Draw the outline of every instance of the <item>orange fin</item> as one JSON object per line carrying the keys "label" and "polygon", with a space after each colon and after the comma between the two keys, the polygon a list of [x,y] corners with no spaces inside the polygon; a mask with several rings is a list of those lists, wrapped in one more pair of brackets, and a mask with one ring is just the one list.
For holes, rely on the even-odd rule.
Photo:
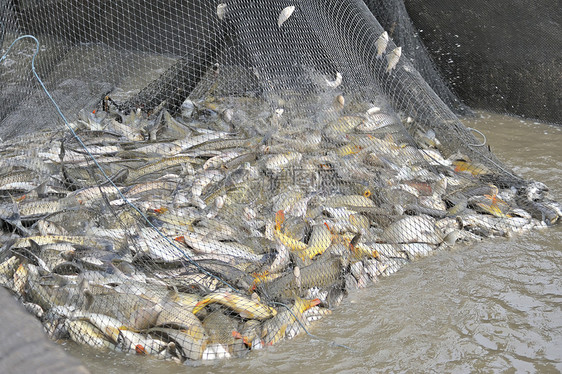
{"label": "orange fin", "polygon": [[278,231],[281,229],[281,225],[284,223],[285,219],[284,212],[283,210],[279,210],[276,214],[275,221],[275,226]]}

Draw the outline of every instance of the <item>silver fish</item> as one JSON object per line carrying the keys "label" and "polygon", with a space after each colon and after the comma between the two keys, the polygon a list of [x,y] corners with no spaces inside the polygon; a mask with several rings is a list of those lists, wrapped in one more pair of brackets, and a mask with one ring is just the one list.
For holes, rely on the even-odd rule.
{"label": "silver fish", "polygon": [[401,56],[401,47],[398,47],[393,50],[387,56],[387,61],[388,63],[386,71],[387,73],[391,71],[391,70],[395,68]]}
{"label": "silver fish", "polygon": [[217,5],[217,7],[216,12],[219,19],[222,20],[223,20],[226,13],[227,8],[227,4],[223,3],[221,3]]}
{"label": "silver fish", "polygon": [[407,216],[393,223],[382,233],[381,238],[389,243],[417,243],[440,244],[442,239],[436,228],[434,219],[428,216],[422,215],[418,216]]}
{"label": "silver fish", "polygon": [[70,335],[71,339],[80,344],[103,348],[108,348],[112,350],[116,350],[115,342],[113,342],[101,331],[89,322],[82,320],[67,320],[65,325]]}
{"label": "silver fish", "polygon": [[388,31],[384,31],[377,39],[375,42],[375,45],[377,49],[377,53],[376,58],[380,58],[385,51],[387,47],[389,39]]}
{"label": "silver fish", "polygon": [[279,15],[278,20],[278,27],[281,27],[288,19],[293,13],[295,9],[295,6],[289,6],[285,8],[284,8]]}
{"label": "silver fish", "polygon": [[375,113],[368,116],[367,119],[357,126],[356,130],[360,132],[364,132],[369,133],[388,126],[400,124],[400,120],[395,116],[389,114],[383,113]]}
{"label": "silver fish", "polygon": [[336,73],[336,79],[333,81],[326,79],[326,85],[330,88],[337,88],[342,82],[342,77],[341,73],[337,72]]}

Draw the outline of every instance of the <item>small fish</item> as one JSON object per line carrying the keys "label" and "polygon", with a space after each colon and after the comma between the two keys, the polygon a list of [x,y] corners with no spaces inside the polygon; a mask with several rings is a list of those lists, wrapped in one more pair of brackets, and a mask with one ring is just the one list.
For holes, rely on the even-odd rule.
{"label": "small fish", "polygon": [[0,263],[0,276],[7,278],[12,278],[14,274],[19,267],[21,263],[21,261],[18,257],[14,256],[11,256],[11,257],[4,261],[5,262]]}
{"label": "small fish", "polygon": [[362,124],[366,120],[360,116],[342,116],[331,122],[327,124],[324,128],[324,135],[333,141],[338,141],[345,137],[345,134],[352,132],[358,125]]}
{"label": "small fish", "polygon": [[220,168],[225,164],[235,158],[239,157],[241,153],[237,152],[226,152],[210,158],[203,164],[203,168],[204,170],[211,169],[215,169]]}
{"label": "small fish", "polygon": [[224,345],[226,347],[230,346],[235,343],[235,336],[233,335],[233,331],[237,331],[238,322],[233,318],[225,314],[221,310],[217,310],[210,313],[203,321],[203,325],[209,336],[209,343],[213,343],[220,346]]}
{"label": "small fish", "polygon": [[120,328],[124,328],[123,323],[115,318],[105,315],[97,313],[93,313],[78,311],[72,314],[73,319],[78,320],[86,321],[90,323],[98,329],[108,338],[114,342],[118,342],[120,333]]}
{"label": "small fish", "polygon": [[407,216],[393,223],[386,228],[381,235],[381,239],[389,243],[425,243],[438,245],[443,241],[436,229],[434,220],[428,216],[422,215],[418,216]]}
{"label": "small fish", "polygon": [[345,99],[343,95],[338,95],[335,99],[333,103],[333,107],[336,112],[338,112],[342,110],[344,108],[345,104]]}
{"label": "small fish", "polygon": [[471,197],[468,201],[468,205],[473,208],[478,212],[487,213],[500,218],[508,218],[512,216],[508,214],[511,208],[507,203],[499,198],[495,195],[489,195],[477,196]]}
{"label": "small fish", "polygon": [[383,113],[375,113],[368,116],[367,120],[364,121],[356,127],[356,131],[361,132],[372,132],[387,126],[396,125],[400,124],[400,120],[396,117],[389,114]]}
{"label": "small fish", "polygon": [[267,159],[265,163],[265,168],[271,171],[275,172],[279,172],[286,168],[294,165],[299,164],[302,158],[302,154],[298,152],[289,152],[282,154],[277,154]]}
{"label": "small fish", "polygon": [[[353,258],[358,260],[362,259],[371,258],[378,258],[379,254],[376,249],[363,243],[359,243],[360,235],[361,234],[357,234],[350,240],[349,247]],[[354,245],[353,242],[355,238],[359,238]]]}
{"label": "small fish", "polygon": [[459,240],[461,237],[461,231],[457,229],[454,229],[448,233],[447,234],[444,238],[443,242],[447,245],[450,246],[454,245],[458,239]]}
{"label": "small fish", "polygon": [[435,131],[433,129],[429,129],[424,133],[418,130],[416,133],[417,138],[421,145],[425,148],[432,148],[437,149],[441,144],[439,140],[436,137]]}
{"label": "small fish", "polygon": [[192,186],[192,195],[196,197],[200,197],[206,188],[208,186],[213,183],[220,181],[223,177],[222,173],[216,170],[209,169],[202,173],[198,177],[194,182]]}
{"label": "small fish", "polygon": [[196,335],[203,335],[204,331],[203,327],[198,319],[191,311],[199,301],[197,297],[190,300],[185,300],[183,305],[177,302],[171,301],[164,302],[162,305],[155,321],[155,326],[171,326],[183,330],[189,330]]}
{"label": "small fish", "polygon": [[377,47],[377,53],[376,58],[380,58],[385,51],[386,50],[389,39],[388,32],[384,31],[377,39],[375,42],[375,46]]}
{"label": "small fish", "polygon": [[[203,352],[205,348],[208,338],[206,334],[202,333],[202,327],[194,330],[189,329],[187,330],[181,330],[165,327],[157,326],[146,331],[151,335],[148,336],[162,337],[175,343],[171,348],[169,344],[170,350],[170,354],[173,356],[179,354],[183,360],[189,359],[190,360],[198,360],[202,359]],[[138,350],[142,352],[142,348]]]}
{"label": "small fish", "polygon": [[262,256],[253,253],[251,248],[236,242],[223,242],[187,232],[184,236],[176,238],[177,241],[181,241],[191,247],[195,253],[204,254],[217,254],[223,256],[230,256],[255,262],[259,262],[261,260]]}
{"label": "small fish", "polygon": [[386,71],[387,72],[389,72],[396,67],[401,55],[401,47],[397,47],[388,55],[387,56],[388,65]]}
{"label": "small fish", "polygon": [[52,235],[68,235],[67,231],[62,227],[61,227],[53,222],[52,222],[45,220],[40,220],[36,222],[36,226],[41,236]]}
{"label": "small fish", "polygon": [[342,82],[342,77],[341,73],[337,72],[336,73],[336,79],[333,81],[326,79],[326,85],[330,88],[337,88]]}
{"label": "small fish", "polygon": [[358,207],[376,207],[374,201],[362,195],[334,195],[327,198],[324,204],[327,207],[347,207],[356,211]]}
{"label": "small fish", "polygon": [[20,296],[24,296],[25,294],[26,284],[27,284],[28,272],[27,268],[24,264],[20,264],[16,271],[15,271],[13,276],[14,284],[14,291]]}
{"label": "small fish", "polygon": [[290,254],[288,248],[279,241],[277,241],[276,246],[277,254],[274,260],[270,266],[268,272],[270,273],[274,273],[282,271],[289,264],[290,260]]}
{"label": "small fish", "polygon": [[198,164],[202,163],[200,161],[188,156],[181,155],[178,156],[162,158],[155,162],[148,164],[136,169],[129,171],[127,178],[128,181],[133,181],[141,177],[165,170],[165,169],[180,165],[183,165],[189,163]]}
{"label": "small fish", "polygon": [[271,345],[275,344],[283,338],[285,337],[287,331],[291,329],[296,322],[300,329],[300,325],[297,321],[302,321],[304,312],[309,309],[321,303],[319,299],[308,300],[299,298],[296,298],[293,306],[289,309],[285,309],[275,317],[265,323],[263,327],[262,334],[264,337],[264,341],[266,345]]}
{"label": "small fish", "polygon": [[54,235],[49,235],[47,236],[34,236],[16,239],[11,247],[12,248],[23,248],[31,246],[30,241],[34,241],[40,245],[56,243],[63,242],[76,244],[91,247],[103,249],[103,241],[97,241],[96,239],[83,236],[76,236]]}
{"label": "small fish", "polygon": [[462,159],[457,159],[451,162],[454,167],[454,172],[470,172],[473,176],[477,176],[485,174],[489,174],[491,171],[485,165],[468,160]]}
{"label": "small fish", "polygon": [[120,345],[119,348],[125,352],[136,352],[137,354],[150,355],[165,358],[165,355],[160,352],[164,352],[168,345],[167,343],[159,339],[153,339],[136,332],[121,328],[119,331],[119,341]]}
{"label": "small fish", "polygon": [[260,302],[226,291],[222,292],[217,292],[207,295],[204,299],[197,303],[193,310],[193,314],[196,314],[207,305],[213,303],[218,303],[231,309],[240,314],[241,318],[264,320],[273,317],[277,314],[276,310]]}
{"label": "small fish", "polygon": [[293,13],[295,9],[295,6],[288,6],[282,10],[278,18],[278,27],[281,27]]}
{"label": "small fish", "polygon": [[115,343],[109,340],[109,339],[104,333],[87,321],[81,320],[66,320],[65,325],[72,340],[80,344],[102,348],[108,348],[116,351]]}
{"label": "small fish", "polygon": [[360,145],[352,144],[348,144],[343,146],[336,149],[335,152],[339,157],[344,157],[348,155],[351,155],[356,154],[360,152],[362,148]]}
{"label": "small fish", "polygon": [[222,20],[223,20],[226,13],[227,5],[228,4],[222,3],[221,3],[217,5],[217,7],[216,12],[219,19]]}
{"label": "small fish", "polygon": [[42,308],[37,304],[29,302],[23,302],[23,304],[26,310],[30,313],[35,316],[39,319],[42,319],[44,312]]}
{"label": "small fish", "polygon": [[[17,204],[17,211],[21,220],[36,220],[55,213],[59,213],[74,208],[78,205],[78,202],[71,199],[66,200],[62,199],[53,201],[47,200],[35,200],[27,201],[27,199]],[[6,216],[4,212],[9,211],[6,207],[2,207],[2,216]]]}

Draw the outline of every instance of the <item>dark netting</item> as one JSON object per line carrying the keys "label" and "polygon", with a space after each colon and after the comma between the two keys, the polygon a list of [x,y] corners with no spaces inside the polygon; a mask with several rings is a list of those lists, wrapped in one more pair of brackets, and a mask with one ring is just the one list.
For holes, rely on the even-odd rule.
{"label": "dark netting", "polygon": [[420,38],[420,36],[409,17],[404,4],[402,1],[388,0],[367,0],[365,2],[383,28],[388,32],[389,36],[395,43],[403,48],[404,55],[412,64],[443,102],[456,114],[461,115],[472,115],[470,108],[463,104],[455,93],[449,88],[447,83],[443,79],[427,50]]}
{"label": "dark netting", "polygon": [[[107,349],[154,356],[179,362],[239,356],[300,334],[335,308],[349,291],[362,288],[422,255],[495,236],[507,236],[557,222],[561,206],[548,198],[546,185],[519,179],[496,159],[480,137],[464,126],[415,69],[430,62],[418,62],[413,44],[394,43],[363,1],[163,1],[3,1],[0,124],[0,283],[13,292],[42,322],[49,336]],[[45,85],[43,90],[30,68],[37,47],[34,69]]]}

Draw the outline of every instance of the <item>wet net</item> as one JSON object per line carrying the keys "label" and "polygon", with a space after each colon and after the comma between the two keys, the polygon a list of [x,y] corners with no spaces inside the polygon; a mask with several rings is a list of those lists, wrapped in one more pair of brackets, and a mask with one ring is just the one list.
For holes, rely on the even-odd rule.
{"label": "wet net", "polygon": [[[425,46],[420,39],[420,35],[414,26],[408,15],[404,2],[392,0],[366,0],[365,2],[383,28],[388,32],[389,36],[397,45],[401,46],[404,55],[410,62],[432,89],[447,106],[457,115],[473,115],[472,111],[462,102],[453,90],[449,87],[449,83],[444,80],[438,70]],[[454,87],[456,83],[452,82],[450,85]]]}
{"label": "wet net", "polygon": [[375,17],[383,5],[366,5],[361,1],[112,1],[38,1],[1,2],[0,123],[0,283],[11,291],[41,320],[49,336],[96,347],[186,362],[240,356],[308,331],[342,301],[346,294],[392,273],[417,257],[490,237],[505,236],[556,223],[561,206],[549,198],[545,184],[520,179],[497,160],[480,137],[464,126],[445,102],[450,92],[440,98],[417,70],[431,63],[421,61],[380,25]]}

